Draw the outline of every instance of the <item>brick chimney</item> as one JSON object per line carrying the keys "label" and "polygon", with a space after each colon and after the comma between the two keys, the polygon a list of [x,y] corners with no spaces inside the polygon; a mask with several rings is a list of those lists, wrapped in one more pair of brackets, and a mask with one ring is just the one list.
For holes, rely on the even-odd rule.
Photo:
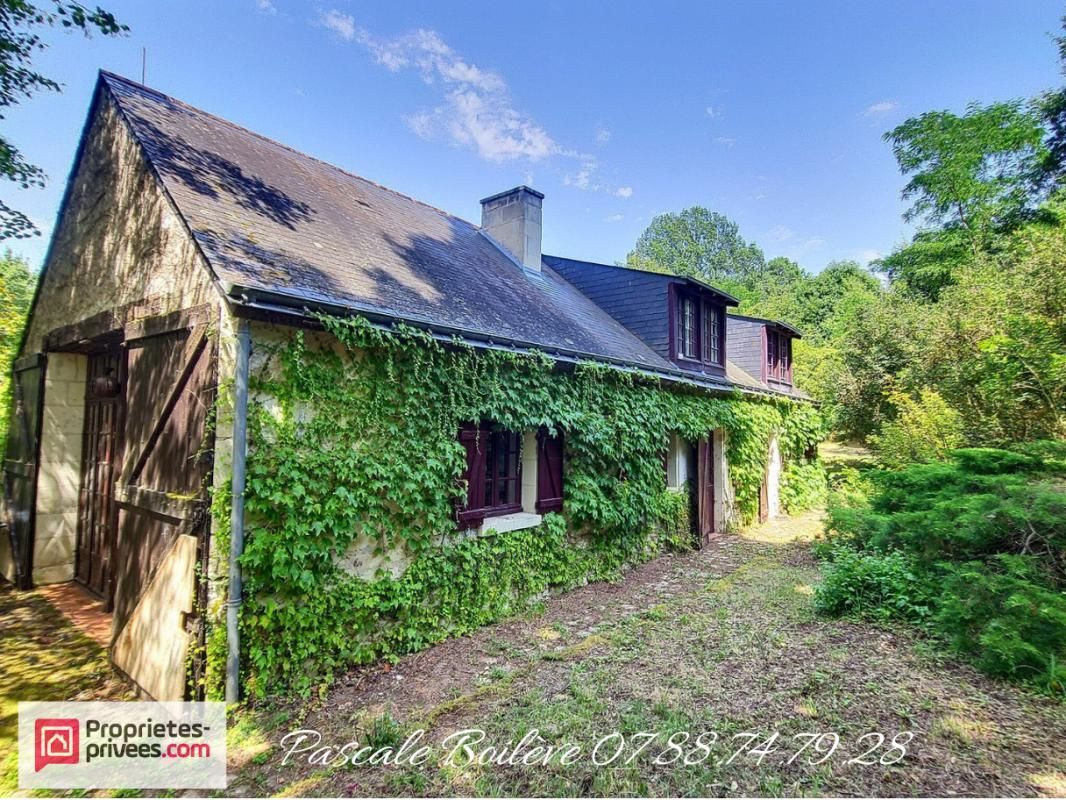
{"label": "brick chimney", "polygon": [[508,251],[528,270],[541,272],[542,210],[543,194],[523,185],[481,200],[482,210],[482,230]]}

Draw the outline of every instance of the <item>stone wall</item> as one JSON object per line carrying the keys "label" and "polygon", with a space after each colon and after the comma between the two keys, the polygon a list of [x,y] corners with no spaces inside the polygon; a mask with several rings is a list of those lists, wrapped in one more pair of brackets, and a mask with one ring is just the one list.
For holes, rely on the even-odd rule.
{"label": "stone wall", "polygon": [[109,98],[102,97],[86,135],[85,148],[70,187],[67,201],[52,241],[29,324],[23,354],[40,352],[48,332],[108,311],[116,313],[120,320],[170,312],[209,302],[221,302],[198,249],[146,163],[141,152]]}

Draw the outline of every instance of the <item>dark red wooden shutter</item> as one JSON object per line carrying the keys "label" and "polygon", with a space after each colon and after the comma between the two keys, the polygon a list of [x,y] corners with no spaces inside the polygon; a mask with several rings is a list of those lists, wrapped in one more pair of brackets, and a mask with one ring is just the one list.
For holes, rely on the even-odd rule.
{"label": "dark red wooden shutter", "polygon": [[459,439],[466,451],[466,470],[463,477],[467,482],[467,495],[465,505],[457,509],[457,523],[461,529],[479,526],[484,518],[483,500],[484,486],[484,461],[487,444],[487,431],[481,430],[476,423],[462,423],[459,432]]}
{"label": "dark red wooden shutter", "polygon": [[544,427],[538,431],[537,441],[538,447],[537,498],[535,506],[537,512],[542,513],[561,510],[563,505],[563,468],[564,452],[562,435],[550,436]]}

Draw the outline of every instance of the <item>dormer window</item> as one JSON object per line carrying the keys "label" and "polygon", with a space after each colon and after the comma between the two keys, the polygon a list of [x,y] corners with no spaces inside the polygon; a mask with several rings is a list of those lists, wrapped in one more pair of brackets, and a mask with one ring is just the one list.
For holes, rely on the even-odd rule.
{"label": "dormer window", "polygon": [[725,312],[719,301],[710,299],[701,292],[679,291],[675,295],[676,310],[672,328],[673,334],[675,359],[681,366],[702,370],[706,368],[719,369],[724,366]]}
{"label": "dormer window", "polygon": [[765,369],[767,379],[781,382],[792,383],[792,337],[782,332],[768,327],[766,331],[766,364]]}

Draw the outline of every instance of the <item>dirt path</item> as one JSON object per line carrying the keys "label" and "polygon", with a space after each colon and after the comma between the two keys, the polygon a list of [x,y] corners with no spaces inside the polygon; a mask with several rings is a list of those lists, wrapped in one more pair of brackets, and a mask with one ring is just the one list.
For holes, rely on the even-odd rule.
{"label": "dirt path", "polygon": [[[316,703],[281,705],[243,715],[233,732],[232,794],[369,795],[732,795],[736,794],[1013,795],[1066,793],[1066,710],[1064,706],[988,679],[910,633],[818,618],[811,611],[810,595],[819,575],[804,541],[819,529],[819,517],[812,515],[763,527],[746,537],[726,536],[698,553],[664,557],[631,571],[618,584],[594,584],[548,600],[536,614],[495,625],[404,659],[394,667],[353,670]],[[354,739],[377,746],[399,745],[411,732],[423,729],[434,756],[424,765],[326,768],[299,758],[282,767],[281,736],[297,728],[313,728],[336,747]],[[449,765],[439,742],[463,728],[485,731],[483,746],[513,744],[533,730],[550,743],[579,744],[583,755],[572,765]],[[660,763],[669,736],[680,742],[686,733],[718,736],[699,763]],[[624,754],[607,767],[591,764],[590,752],[599,739],[618,730]],[[658,734],[649,746],[626,765],[642,733]],[[686,752],[694,762],[702,751]]]}

